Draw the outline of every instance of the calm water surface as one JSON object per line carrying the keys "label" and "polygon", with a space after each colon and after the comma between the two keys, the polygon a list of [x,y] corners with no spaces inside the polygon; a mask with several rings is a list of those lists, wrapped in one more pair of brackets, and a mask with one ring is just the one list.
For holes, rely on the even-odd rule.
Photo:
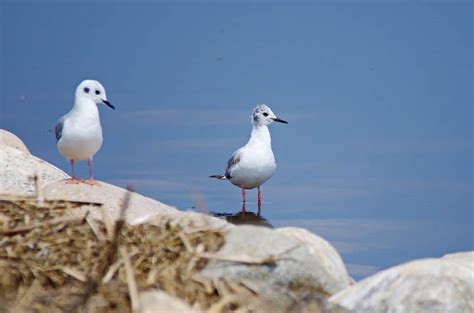
{"label": "calm water surface", "polygon": [[[468,1],[417,2],[413,1],[315,1],[311,2],[229,1],[157,1],[153,2],[97,1],[93,6],[81,1],[0,1],[1,53],[2,77],[0,85],[0,126],[17,134],[35,155],[67,171],[70,167],[57,151],[52,130],[58,118],[71,108],[75,86],[83,79],[98,79],[105,85],[108,98],[116,107],[115,111],[100,108],[105,143],[95,158],[95,177],[122,186],[133,184],[137,191],[183,210],[197,206],[239,222],[240,190],[226,182],[207,179],[208,175],[221,173],[232,152],[246,142],[250,131],[250,112],[256,104],[267,103],[279,117],[289,121],[289,125],[271,125],[272,143],[278,165],[275,175],[263,187],[263,215],[266,226],[280,227],[289,226],[303,227],[325,238],[337,248],[354,278],[359,279],[384,268],[417,258],[439,257],[447,253],[474,249],[472,102],[473,52],[472,3]],[[83,161],[77,168],[78,175],[88,175]],[[256,191],[250,191],[247,199],[256,199]],[[248,203],[248,211],[255,211],[255,203]]]}

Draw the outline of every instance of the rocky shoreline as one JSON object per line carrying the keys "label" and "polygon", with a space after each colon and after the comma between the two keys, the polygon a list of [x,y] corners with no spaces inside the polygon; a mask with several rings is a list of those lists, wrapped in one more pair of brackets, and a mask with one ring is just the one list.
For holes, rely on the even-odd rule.
{"label": "rocky shoreline", "polygon": [[[8,131],[0,130],[0,276],[8,268],[14,277],[18,273],[10,270],[22,255],[13,255],[12,248],[21,245],[25,250],[43,243],[41,233],[48,230],[55,241],[66,230],[74,231],[79,229],[88,236],[83,245],[96,240],[111,252],[110,266],[103,271],[109,273],[111,265],[118,267],[109,282],[117,285],[123,294],[123,301],[111,308],[96,306],[86,312],[129,312],[133,309],[145,312],[411,312],[474,312],[474,252],[464,252],[445,256],[441,258],[416,260],[379,272],[357,283],[349,276],[340,254],[324,239],[301,228],[282,228],[272,229],[248,225],[236,226],[221,219],[199,213],[183,212],[161,202],[104,182],[97,186],[82,184],[71,185],[64,182],[68,175],[52,165],[32,155],[20,139]],[[26,206],[35,210],[48,210],[63,202],[77,205],[64,211],[56,210],[62,214],[82,214],[81,223],[72,225],[62,222],[62,227],[51,228],[51,220],[59,217],[49,213],[36,221],[31,217],[35,211],[14,218],[16,208]],[[0,312],[14,312],[31,286],[40,282],[36,277],[43,277],[30,267],[31,281],[24,278],[17,281],[15,289],[10,295],[0,293]],[[79,274],[93,266],[97,260],[86,258],[85,264],[77,263],[73,268],[59,274],[61,284],[52,282],[56,290],[68,288],[69,284],[86,284],[90,281]],[[166,249],[170,249],[183,264],[172,273],[177,285],[163,278],[167,270],[154,256],[160,255],[162,259],[172,263],[173,258],[167,259]],[[122,218],[128,232],[117,234],[115,249],[110,247],[111,240],[99,240],[101,236],[107,237]],[[20,234],[15,233],[16,228],[39,224],[37,229],[28,230]],[[142,265],[153,258],[156,274],[152,269],[144,270]],[[215,246],[209,244],[207,238],[222,238],[222,244]],[[98,282],[91,298],[106,285]],[[120,244],[129,251],[128,257],[119,253]],[[191,280],[200,282],[199,288],[190,290]],[[2,279],[0,290],[6,290],[7,279]],[[51,312],[55,304],[51,302],[43,308]],[[136,240],[128,242],[124,238],[134,238],[135,231],[139,234]],[[27,312],[33,309],[22,303],[22,311]],[[46,262],[51,255],[39,253]],[[155,232],[156,238],[148,238],[146,234]],[[28,263],[28,255],[38,257],[22,250]],[[132,276],[135,287],[129,285]],[[30,245],[23,245],[27,237]],[[95,223],[100,226],[93,231]]]}

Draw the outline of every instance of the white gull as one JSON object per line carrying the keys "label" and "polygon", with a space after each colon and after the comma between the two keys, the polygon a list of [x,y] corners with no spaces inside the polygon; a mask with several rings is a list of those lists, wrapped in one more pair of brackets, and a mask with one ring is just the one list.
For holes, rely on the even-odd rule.
{"label": "white gull", "polygon": [[246,189],[258,188],[258,212],[260,213],[262,196],[261,195],[260,186],[271,178],[276,169],[276,164],[271,144],[271,138],[268,125],[274,122],[278,122],[287,124],[287,122],[277,117],[268,106],[261,104],[254,109],[251,118],[253,126],[250,139],[247,144],[235,151],[227,163],[224,175],[212,175],[209,177],[224,180],[228,180],[233,184],[241,188],[243,205],[241,210],[245,213]]}
{"label": "white gull", "polygon": [[93,80],[85,80],[80,83],[75,92],[75,101],[72,109],[65,115],[60,118],[55,127],[55,132],[58,150],[64,157],[70,161],[72,172],[71,179],[68,180],[69,183],[79,183],[80,181],[75,177],[74,170],[74,165],[75,161],[84,160],[88,160],[89,179],[84,182],[91,184],[96,184],[92,175],[92,161],[95,154],[101,147],[103,140],[98,108],[97,104],[105,104],[114,110],[115,108],[107,99],[106,93],[104,88],[100,82]]}

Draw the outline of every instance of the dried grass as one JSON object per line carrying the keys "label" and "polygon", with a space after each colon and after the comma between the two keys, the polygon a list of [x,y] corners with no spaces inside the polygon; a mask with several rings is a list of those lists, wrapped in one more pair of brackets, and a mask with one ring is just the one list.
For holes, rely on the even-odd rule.
{"label": "dried grass", "polygon": [[0,312],[132,312],[131,293],[136,307],[137,291],[158,288],[182,299],[191,305],[214,312],[223,312],[245,307],[251,297],[256,297],[254,292],[242,285],[229,282],[204,279],[197,274],[208,262],[207,257],[220,249],[224,242],[222,234],[215,230],[198,229],[194,231],[186,228],[191,225],[178,225],[165,218],[158,223],[133,226],[121,222],[106,226],[101,222],[91,220],[76,209],[84,203],[27,199],[0,198]]}

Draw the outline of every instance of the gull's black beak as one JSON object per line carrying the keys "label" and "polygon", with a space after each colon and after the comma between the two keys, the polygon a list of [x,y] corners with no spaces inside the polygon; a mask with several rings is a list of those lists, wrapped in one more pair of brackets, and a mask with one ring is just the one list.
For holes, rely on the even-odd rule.
{"label": "gull's black beak", "polygon": [[273,118],[273,121],[282,123],[287,124],[288,124],[288,122],[279,118]]}
{"label": "gull's black beak", "polygon": [[114,110],[115,110],[115,107],[107,100],[102,99],[102,102]]}

